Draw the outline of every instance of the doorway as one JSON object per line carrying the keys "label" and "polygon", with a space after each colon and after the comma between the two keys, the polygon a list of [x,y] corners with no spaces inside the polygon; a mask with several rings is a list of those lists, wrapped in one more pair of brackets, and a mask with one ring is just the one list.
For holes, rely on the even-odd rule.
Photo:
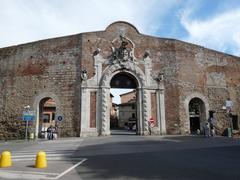
{"label": "doorway", "polygon": [[39,104],[39,137],[42,138],[47,138],[47,130],[51,125],[56,129],[57,129],[56,112],[56,102],[51,98],[47,97],[42,99]]}
{"label": "doorway", "polygon": [[196,134],[200,131],[203,131],[203,127],[205,114],[206,111],[204,103],[200,98],[193,98],[189,103],[189,111],[190,129],[190,133],[192,134]]}
{"label": "doorway", "polygon": [[137,92],[136,94],[137,83],[135,79],[132,75],[125,73],[119,73],[114,76],[111,80],[110,85],[111,89],[110,90],[110,128],[111,134],[137,134],[138,125],[137,106]]}
{"label": "doorway", "polygon": [[238,116],[239,115],[232,115],[232,120],[233,130],[239,130]]}

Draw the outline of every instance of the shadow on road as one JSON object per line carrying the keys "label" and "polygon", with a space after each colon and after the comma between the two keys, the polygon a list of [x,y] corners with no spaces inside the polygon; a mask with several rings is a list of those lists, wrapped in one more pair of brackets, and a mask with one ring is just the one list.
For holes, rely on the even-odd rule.
{"label": "shadow on road", "polygon": [[136,141],[129,136],[125,141],[113,141],[105,143],[85,146],[79,148],[74,154],[74,156],[79,156],[89,159],[76,169],[82,179],[147,179],[170,180],[181,179],[186,180],[219,179],[240,179],[239,163],[240,155],[240,144],[225,146],[222,140],[208,140],[204,138],[185,138],[185,140],[179,143],[162,139],[149,139],[143,138],[143,140],[136,139]]}

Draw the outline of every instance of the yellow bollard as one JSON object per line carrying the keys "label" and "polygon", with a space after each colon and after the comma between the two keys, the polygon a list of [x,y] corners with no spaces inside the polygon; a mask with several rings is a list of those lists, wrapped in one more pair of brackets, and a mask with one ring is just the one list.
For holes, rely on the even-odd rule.
{"label": "yellow bollard", "polygon": [[47,164],[46,153],[42,151],[39,151],[37,154],[35,164],[35,168],[46,168],[47,166]]}
{"label": "yellow bollard", "polygon": [[30,135],[29,139],[32,140],[34,139],[34,133],[30,133]]}
{"label": "yellow bollard", "polygon": [[0,160],[0,168],[3,168],[12,166],[11,153],[9,151],[6,151],[2,152]]}

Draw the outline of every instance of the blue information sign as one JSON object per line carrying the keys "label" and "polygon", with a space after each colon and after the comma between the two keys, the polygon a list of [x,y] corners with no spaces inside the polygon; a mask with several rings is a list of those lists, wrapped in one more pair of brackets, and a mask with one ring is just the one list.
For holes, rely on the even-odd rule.
{"label": "blue information sign", "polygon": [[23,111],[23,118],[22,116],[23,121],[34,121],[35,119],[35,112],[33,111]]}
{"label": "blue information sign", "polygon": [[57,120],[60,121],[64,120],[63,119],[63,116],[59,115],[58,117],[57,115]]}
{"label": "blue information sign", "polygon": [[23,121],[34,121],[35,120],[35,116],[33,115],[23,115]]}

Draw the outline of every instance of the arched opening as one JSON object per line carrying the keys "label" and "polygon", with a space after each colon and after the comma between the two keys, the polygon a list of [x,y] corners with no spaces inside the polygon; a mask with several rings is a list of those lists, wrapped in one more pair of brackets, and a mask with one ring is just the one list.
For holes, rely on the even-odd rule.
{"label": "arched opening", "polygon": [[194,98],[190,100],[189,105],[189,113],[190,129],[190,133],[193,134],[197,134],[199,132],[203,131],[204,121],[205,123],[206,110],[204,102],[199,98]]}
{"label": "arched opening", "polygon": [[48,97],[41,99],[39,103],[39,124],[38,129],[40,139],[41,138],[47,138],[47,130],[50,125],[51,125],[56,129],[57,129],[56,112],[56,103],[52,98]]}
{"label": "arched opening", "polygon": [[110,93],[110,126],[111,134],[137,134],[138,130],[138,125],[137,104],[137,96],[136,89],[138,86],[137,80],[131,74],[124,72],[123,74],[122,72],[113,76],[110,82],[110,88],[111,86]]}

